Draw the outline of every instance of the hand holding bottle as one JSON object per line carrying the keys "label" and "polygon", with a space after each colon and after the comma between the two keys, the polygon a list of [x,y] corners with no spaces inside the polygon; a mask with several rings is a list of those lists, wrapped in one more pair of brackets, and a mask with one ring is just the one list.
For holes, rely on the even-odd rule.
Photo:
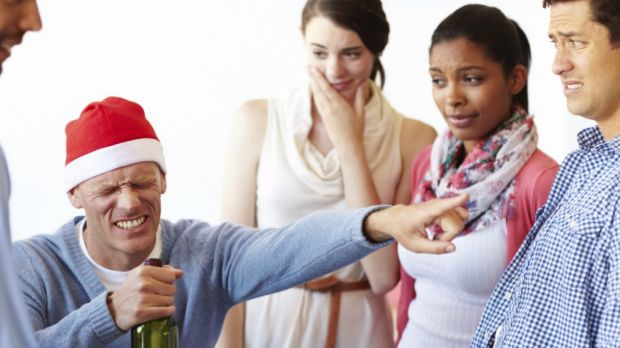
{"label": "hand holding bottle", "polygon": [[134,326],[155,319],[165,317],[169,317],[174,313],[176,309],[174,305],[174,296],[176,292],[175,280],[181,278],[183,274],[182,270],[177,269],[170,266],[165,266],[161,268],[150,266],[140,266],[130,272],[128,278],[122,286],[108,297],[108,307],[113,318],[117,326],[122,330],[129,330]]}

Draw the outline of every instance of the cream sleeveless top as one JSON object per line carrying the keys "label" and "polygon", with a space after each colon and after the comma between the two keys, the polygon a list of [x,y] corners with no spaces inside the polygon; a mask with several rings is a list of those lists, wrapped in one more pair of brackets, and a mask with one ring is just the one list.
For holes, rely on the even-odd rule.
{"label": "cream sleeveless top", "polygon": [[[267,126],[257,174],[257,190],[256,213],[258,227],[264,228],[284,226],[313,212],[320,210],[346,208],[340,161],[334,148],[325,157],[309,142],[308,135],[312,125],[311,112],[311,97],[308,86],[293,90],[283,97],[269,100]],[[322,347],[326,341],[330,293],[321,293],[294,288],[249,301],[246,306],[245,339],[246,347]],[[401,174],[400,136],[403,116],[393,109],[376,86],[372,84],[372,95],[365,108],[364,145],[368,162],[381,202],[392,203]],[[342,292],[336,347],[393,347],[392,319],[384,296],[377,296],[369,290]],[[333,273],[338,279],[346,281],[359,281],[365,277],[361,263],[357,262]]]}

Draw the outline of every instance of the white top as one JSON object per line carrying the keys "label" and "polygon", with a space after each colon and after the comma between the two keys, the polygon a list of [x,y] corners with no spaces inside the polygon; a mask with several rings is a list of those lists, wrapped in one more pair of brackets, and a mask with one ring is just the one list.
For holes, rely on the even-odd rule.
{"label": "white top", "polygon": [[[281,98],[269,100],[267,126],[257,176],[257,223],[260,228],[283,226],[317,210],[332,209],[342,209],[346,207],[340,162],[335,148],[324,157],[308,140],[308,134],[312,125],[309,87],[305,86],[290,92]],[[326,341],[330,293],[319,293],[294,288],[249,301],[246,307],[246,347],[322,347]],[[366,105],[366,112],[364,140],[368,162],[382,203],[392,203],[401,174],[400,135],[403,116],[392,109],[376,86],[372,85],[373,95]],[[384,296],[376,296],[369,290],[342,293],[339,328],[336,347],[393,347],[392,320]],[[366,278],[362,266],[358,262],[332,273],[343,281],[358,281]]]}
{"label": "white top", "polygon": [[469,347],[474,334],[488,300],[505,267],[507,252],[507,232],[505,220],[498,220],[487,228],[453,239],[457,251],[442,255],[418,254],[408,251],[399,245],[398,250],[400,262],[407,273],[415,278],[415,287],[416,297],[410,304],[408,309],[409,319],[398,347]]}
{"label": "white top", "polygon": [[[116,291],[127,279],[129,271],[125,272],[108,269],[102,266],[92,259],[87,250],[85,244],[83,233],[86,222],[86,217],[76,225],[76,232],[79,244],[83,252],[97,277],[108,291]],[[159,258],[161,254],[161,226],[159,226],[156,235],[156,240],[155,245],[148,258]]]}
{"label": "white top", "polygon": [[27,318],[21,293],[18,289],[18,285],[13,261],[11,257],[12,254],[9,213],[10,179],[6,162],[2,148],[0,146],[0,273],[1,277],[0,282],[0,347],[36,347],[33,330]]}

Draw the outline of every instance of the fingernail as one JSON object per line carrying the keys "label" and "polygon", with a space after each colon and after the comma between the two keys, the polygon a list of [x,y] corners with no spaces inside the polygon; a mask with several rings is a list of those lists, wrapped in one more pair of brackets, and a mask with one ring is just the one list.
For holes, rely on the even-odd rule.
{"label": "fingernail", "polygon": [[445,250],[447,251],[445,252],[451,252],[455,251],[455,246],[452,244],[451,244],[447,246]]}

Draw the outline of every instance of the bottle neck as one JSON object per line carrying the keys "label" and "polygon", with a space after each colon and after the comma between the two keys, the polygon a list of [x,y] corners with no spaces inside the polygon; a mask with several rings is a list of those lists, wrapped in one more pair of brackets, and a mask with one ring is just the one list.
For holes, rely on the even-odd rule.
{"label": "bottle neck", "polygon": [[148,266],[159,267],[163,267],[163,265],[161,261],[161,259],[155,258],[149,258],[144,261],[144,265]]}

